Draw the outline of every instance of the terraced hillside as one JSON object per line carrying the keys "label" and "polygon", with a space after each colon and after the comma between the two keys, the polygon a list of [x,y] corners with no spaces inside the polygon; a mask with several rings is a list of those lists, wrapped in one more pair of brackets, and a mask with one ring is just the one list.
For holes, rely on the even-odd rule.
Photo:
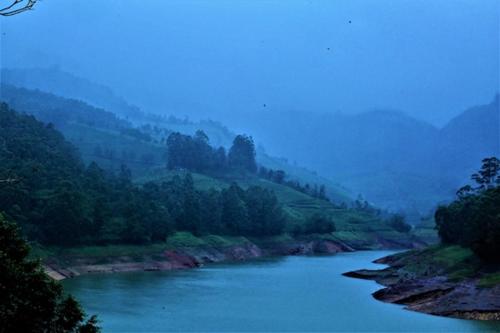
{"label": "terraced hillside", "polygon": [[[358,249],[373,249],[391,247],[402,248],[412,246],[420,241],[414,234],[397,232],[382,218],[369,212],[358,209],[341,207],[331,202],[314,198],[289,187],[255,177],[249,176],[244,177],[240,176],[220,178],[216,178],[192,172],[193,179],[196,187],[202,191],[210,188],[221,189],[229,187],[231,183],[235,182],[243,188],[257,185],[272,190],[277,196],[287,215],[288,221],[287,232],[292,233],[295,225],[302,225],[313,215],[319,213],[324,214],[332,218],[336,226],[336,231],[329,235],[333,240],[338,240]],[[159,182],[171,180],[175,175],[183,177],[187,171],[168,171],[164,169],[157,170],[154,174],[137,179],[138,184],[150,181]]]}

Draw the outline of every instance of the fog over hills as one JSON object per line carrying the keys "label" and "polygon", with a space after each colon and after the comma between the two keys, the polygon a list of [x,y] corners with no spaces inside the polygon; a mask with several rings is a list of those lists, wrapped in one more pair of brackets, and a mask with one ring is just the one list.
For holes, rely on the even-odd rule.
{"label": "fog over hills", "polygon": [[[345,186],[354,194],[358,193],[376,205],[393,210],[417,211],[424,214],[434,207],[436,203],[451,199],[457,187],[467,182],[469,176],[478,166],[483,157],[500,153],[499,104],[498,95],[491,103],[469,108],[451,120],[442,129],[398,111],[386,110],[374,110],[358,114],[318,113],[285,110],[278,112],[259,111],[215,120],[231,124],[230,130],[250,133],[269,154],[282,157],[316,171],[321,175]],[[3,83],[46,91],[60,96],[79,99],[113,112],[136,123],[162,120],[143,112],[137,107],[129,104],[124,98],[115,94],[111,88],[100,85],[55,68],[47,69],[3,69],[2,74]],[[217,139],[223,141],[231,140],[227,137]]]}

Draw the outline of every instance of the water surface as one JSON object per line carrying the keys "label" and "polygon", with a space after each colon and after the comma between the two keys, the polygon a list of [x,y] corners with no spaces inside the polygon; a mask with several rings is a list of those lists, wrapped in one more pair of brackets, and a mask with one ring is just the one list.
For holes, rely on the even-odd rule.
{"label": "water surface", "polygon": [[471,332],[500,331],[500,324],[446,318],[428,315],[405,310],[401,306],[379,302],[371,298],[371,293],[380,288],[375,282],[344,277],[340,273],[355,269],[384,267],[370,262],[375,259],[386,255],[390,252],[373,251],[350,253],[321,257],[290,257],[227,265],[210,265],[200,269],[170,272],[140,272],[103,275],[90,275],[64,281],[65,289],[79,298],[88,313],[99,315],[105,332],[216,331],[354,331]]}

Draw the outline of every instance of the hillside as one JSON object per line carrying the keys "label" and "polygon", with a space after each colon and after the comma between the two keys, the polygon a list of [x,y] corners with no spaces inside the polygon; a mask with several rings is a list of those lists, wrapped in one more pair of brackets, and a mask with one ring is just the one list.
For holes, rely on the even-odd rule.
{"label": "hillside", "polygon": [[440,132],[440,136],[438,154],[442,156],[440,163],[440,169],[445,170],[449,177],[452,177],[452,181],[462,184],[468,180],[467,176],[473,173],[477,166],[476,163],[486,156],[498,156],[500,152],[500,104],[499,95],[497,94],[491,103],[470,108],[451,120]]}
{"label": "hillside", "polygon": [[[258,149],[258,159],[261,164],[271,168],[282,169],[296,178],[313,183],[324,183],[334,198],[340,202],[360,194],[375,205],[395,211],[402,210],[417,221],[418,215],[427,214],[437,203],[452,200],[455,189],[467,179],[474,166],[470,164],[485,156],[498,153],[498,97],[492,103],[471,108],[451,121],[442,129],[410,117],[401,112],[382,110],[367,112],[356,115],[316,113],[286,110],[267,112],[260,111],[250,112],[237,119],[225,119],[225,123],[230,123],[252,134],[258,145],[264,142],[265,149]],[[191,135],[200,128],[208,135],[215,146],[228,146],[235,134],[219,123],[211,121],[192,122],[188,120],[148,114],[127,103],[108,88],[54,68],[44,69],[3,69],[3,83],[45,91],[68,98],[75,98],[106,109],[131,122],[134,126],[159,127]],[[315,170],[324,177],[319,177],[309,170]],[[286,156],[286,160],[270,156]]]}
{"label": "hillside", "polygon": [[361,193],[371,202],[381,207],[387,207],[393,210],[403,210],[408,213],[416,212],[424,216],[439,203],[453,199],[454,190],[466,181],[478,160],[486,156],[498,155],[500,151],[499,104],[497,96],[491,103],[470,108],[452,120],[443,128],[438,128],[397,111],[377,110],[353,115],[284,110],[246,113],[242,127],[255,134],[257,141],[268,142],[267,149],[271,154],[287,156],[291,160],[301,161],[304,165],[335,181],[343,184],[354,193]]}
{"label": "hillside", "polygon": [[[145,176],[151,169],[164,167],[167,160],[164,141],[169,134],[175,131],[190,135],[194,134],[198,130],[203,130],[210,139],[211,145],[228,147],[232,141],[235,135],[219,123],[212,121],[203,121],[195,123],[185,119],[181,120],[174,117],[151,117],[140,126],[135,126],[132,122],[122,119],[118,115],[103,109],[92,106],[79,100],[65,98],[41,91],[15,87],[11,85],[3,84],[0,88],[0,99],[10,105],[14,109],[34,115],[42,121],[53,123],[79,150],[85,163],[96,161],[103,168],[116,171],[120,169],[121,164],[126,164],[132,171],[134,177]],[[318,184],[324,184],[330,197],[337,202],[351,202],[352,195],[347,189],[328,179],[299,166],[290,164],[286,160],[272,157],[266,153],[264,149],[260,148],[257,155],[259,164],[270,168],[283,170],[293,178],[305,183]]]}
{"label": "hillside", "polygon": [[[200,219],[201,226],[192,225],[198,218],[192,209],[201,209],[198,214],[212,214],[214,210],[204,211],[204,205],[213,205],[227,196],[227,200],[241,191],[246,191],[245,200],[250,200],[254,194],[258,200],[275,195],[287,224],[270,233],[295,233],[319,213],[335,223],[336,231],[328,236],[333,240],[342,241],[355,248],[400,247],[412,243],[411,235],[398,233],[374,212],[351,208],[342,208],[328,201],[316,199],[289,187],[258,178],[254,175],[228,174],[218,179],[205,175],[194,174],[193,182],[194,188],[190,188],[190,176],[184,172],[171,174],[159,169],[148,177],[138,181],[139,188],[129,183],[127,170],[122,169],[118,176],[107,175],[95,165],[84,166],[72,145],[66,142],[56,130],[37,121],[32,117],[17,114],[2,105],[2,135],[4,146],[1,157],[7,162],[2,165],[1,174],[4,179],[16,179],[11,185],[2,188],[1,210],[6,211],[7,216],[19,222],[30,237],[47,244],[97,244],[123,242],[128,243],[143,243],[162,239],[174,229],[200,232],[204,219]],[[61,230],[74,230],[70,238]],[[230,235],[240,235],[238,231],[225,230]],[[10,195],[13,190],[23,194],[18,197]],[[142,212],[140,207],[149,207],[147,212]],[[233,188],[235,181],[242,189]],[[210,199],[214,196],[222,195],[221,199]],[[71,205],[67,206],[68,202],[65,198],[71,198]],[[29,145],[33,140],[38,146]],[[28,151],[32,155],[27,155],[22,151]],[[57,211],[57,217],[52,214]]]}
{"label": "hillside", "polygon": [[[342,241],[357,249],[374,249],[386,246],[393,247],[404,247],[413,241],[419,243],[420,239],[396,231],[381,217],[376,215],[372,212],[348,208],[343,208],[324,200],[317,199],[288,187],[249,175],[245,176],[235,176],[228,178],[215,178],[205,175],[193,173],[195,187],[201,190],[206,190],[211,188],[220,189],[228,188],[232,182],[236,182],[244,189],[254,186],[260,186],[272,190],[276,195],[288,217],[288,225],[285,231],[292,233],[295,225],[304,225],[308,219],[319,212],[328,216],[335,222],[336,230],[332,235],[334,239]],[[175,176],[184,176],[186,171],[158,171],[152,175],[138,179],[138,183],[142,184],[151,181],[159,183],[170,180]]]}

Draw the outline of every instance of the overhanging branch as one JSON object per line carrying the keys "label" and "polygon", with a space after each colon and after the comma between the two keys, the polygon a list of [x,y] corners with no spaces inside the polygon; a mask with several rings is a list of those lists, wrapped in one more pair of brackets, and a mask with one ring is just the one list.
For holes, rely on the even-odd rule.
{"label": "overhanging branch", "polygon": [[12,16],[23,12],[29,10],[31,10],[35,4],[38,0],[13,0],[11,4],[5,7],[0,9],[0,16]]}

